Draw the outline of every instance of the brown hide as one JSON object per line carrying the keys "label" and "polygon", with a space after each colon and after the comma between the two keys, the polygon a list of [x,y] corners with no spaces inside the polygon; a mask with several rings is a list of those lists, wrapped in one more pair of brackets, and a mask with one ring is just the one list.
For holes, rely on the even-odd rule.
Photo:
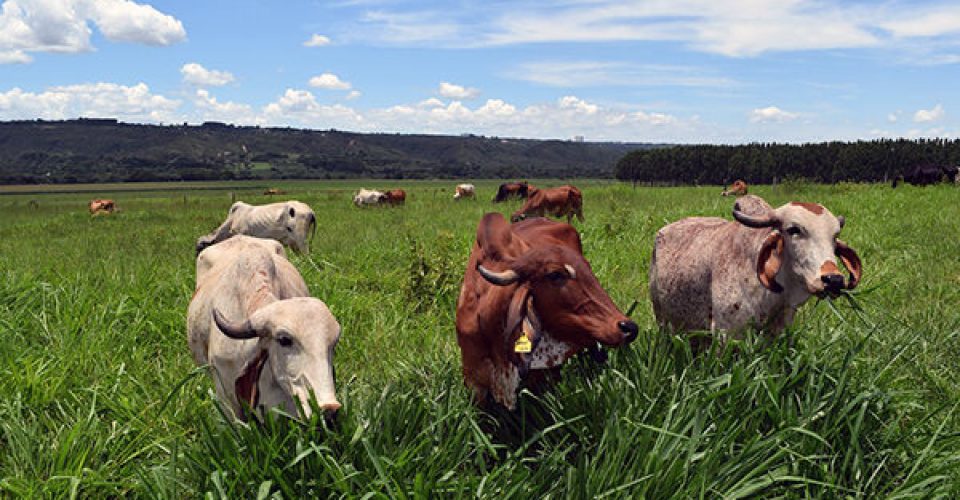
{"label": "brown hide", "polygon": [[385,191],[385,203],[392,205],[403,205],[405,202],[406,194],[404,190],[400,189],[394,189],[392,190]]}
{"label": "brown hide", "polygon": [[511,220],[515,222],[530,217],[542,217],[549,215],[556,217],[566,217],[568,224],[575,215],[581,222],[584,220],[582,210],[582,194],[579,189],[571,185],[565,185],[559,187],[544,189],[531,188],[527,199],[522,208],[512,215]]}
{"label": "brown hide", "polygon": [[89,211],[91,214],[102,213],[113,213],[115,209],[115,203],[113,200],[105,199],[94,199],[89,204]]}

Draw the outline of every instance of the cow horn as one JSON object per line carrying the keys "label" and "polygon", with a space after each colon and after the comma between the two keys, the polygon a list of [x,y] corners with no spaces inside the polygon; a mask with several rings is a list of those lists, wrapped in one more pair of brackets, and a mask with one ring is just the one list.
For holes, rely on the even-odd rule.
{"label": "cow horn", "polygon": [[496,285],[503,286],[513,284],[519,280],[519,274],[515,271],[510,269],[500,272],[490,271],[483,266],[478,264],[477,269],[480,274],[489,282]]}
{"label": "cow horn", "polygon": [[840,215],[836,217],[841,228],[843,228],[845,224],[845,217],[842,215]]}
{"label": "cow horn", "polygon": [[737,221],[749,227],[758,228],[762,228],[774,226],[778,222],[773,212],[768,210],[764,215],[749,215],[740,211],[740,207],[739,202],[734,205],[733,216]]}
{"label": "cow horn", "polygon": [[240,340],[253,338],[258,336],[249,319],[241,323],[232,322],[226,319],[220,311],[215,308],[213,310],[213,318],[219,329],[227,336],[231,338]]}

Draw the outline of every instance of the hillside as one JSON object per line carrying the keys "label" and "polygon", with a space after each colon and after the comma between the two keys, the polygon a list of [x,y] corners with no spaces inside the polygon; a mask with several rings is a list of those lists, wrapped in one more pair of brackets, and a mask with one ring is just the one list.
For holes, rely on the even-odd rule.
{"label": "hillside", "polygon": [[628,152],[656,145],[631,143],[602,143],[486,137],[348,133],[334,130],[322,131],[282,128],[240,127],[210,121],[198,126],[124,124],[111,119],[84,119],[61,121],[28,121],[0,122],[0,183],[56,183],[275,178],[467,178],[568,177],[612,177],[616,162]]}

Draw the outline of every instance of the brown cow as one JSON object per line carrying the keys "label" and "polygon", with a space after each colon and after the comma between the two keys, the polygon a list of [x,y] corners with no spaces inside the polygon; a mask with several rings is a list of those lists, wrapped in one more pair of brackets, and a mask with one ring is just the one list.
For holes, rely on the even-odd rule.
{"label": "brown cow", "polygon": [[284,190],[277,188],[267,188],[263,193],[263,195],[271,196],[276,195],[281,195],[288,194]]}
{"label": "brown cow", "polygon": [[101,214],[112,214],[116,209],[114,201],[109,199],[93,199],[89,204],[89,210],[90,214],[94,215]]}
{"label": "brown cow", "polygon": [[556,217],[566,216],[569,224],[574,214],[582,223],[584,219],[582,211],[582,194],[579,189],[571,185],[566,185],[558,187],[545,189],[530,188],[529,196],[522,207],[512,215],[511,221],[515,222],[530,217],[542,217],[549,215]]}
{"label": "brown cow", "polygon": [[395,189],[391,190],[384,191],[385,196],[384,203],[390,205],[403,205],[405,202],[406,194],[404,190],[400,189]]}
{"label": "brown cow", "polygon": [[535,189],[526,182],[518,182],[504,183],[499,186],[497,194],[492,201],[495,203],[506,201],[512,198],[527,198],[531,189]]}
{"label": "brown cow", "polygon": [[746,183],[742,180],[736,180],[729,188],[721,193],[722,196],[728,196],[732,195],[737,197],[745,195],[748,193],[748,187]]}
{"label": "brown cow", "polygon": [[457,304],[456,317],[457,338],[461,351],[465,384],[473,390],[474,402],[483,405],[492,400],[511,410],[515,408],[518,387],[531,370],[540,377],[583,349],[596,349],[598,343],[610,346],[619,346],[633,341],[638,333],[638,326],[620,311],[602,287],[582,254],[581,242],[577,232],[571,225],[540,218],[528,220],[511,225],[498,213],[488,213],[480,221]]}

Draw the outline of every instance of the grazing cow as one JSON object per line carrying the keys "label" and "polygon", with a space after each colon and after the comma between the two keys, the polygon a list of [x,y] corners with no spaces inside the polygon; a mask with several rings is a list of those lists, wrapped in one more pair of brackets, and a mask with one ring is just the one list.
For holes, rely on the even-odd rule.
{"label": "grazing cow", "polygon": [[199,365],[210,365],[218,397],[238,419],[246,419],[245,406],[253,407],[261,416],[266,408],[279,407],[293,416],[300,410],[305,418],[311,417],[310,396],[312,392],[320,408],[331,418],[341,406],[336,397],[333,363],[334,350],[340,335],[340,325],[323,302],[310,296],[305,282],[285,256],[282,246],[276,241],[240,235],[206,249],[198,255],[196,290],[187,313],[188,342],[194,361]]}
{"label": "grazing cow", "polygon": [[528,220],[511,225],[498,213],[488,213],[480,221],[457,304],[456,317],[457,338],[461,351],[465,384],[473,390],[474,401],[482,405],[492,400],[511,410],[515,408],[518,386],[529,375],[532,382],[583,349],[597,349],[597,342],[610,346],[619,346],[631,342],[638,335],[638,326],[620,311],[601,286],[583,255],[579,235],[572,226],[542,218]]}
{"label": "grazing cow", "polygon": [[492,201],[496,203],[503,202],[513,198],[519,198],[523,199],[528,197],[530,186],[526,181],[517,183],[519,182],[504,183],[499,186],[497,194]]}
{"label": "grazing cow", "polygon": [[378,205],[386,201],[386,194],[382,192],[374,190],[369,190],[361,188],[353,198],[353,202],[357,207],[372,206]]}
{"label": "grazing cow", "polygon": [[475,198],[475,186],[472,184],[458,184],[455,189],[455,193],[453,197],[456,201],[462,198]]}
{"label": "grazing cow", "polygon": [[88,207],[90,214],[94,215],[101,214],[111,214],[116,210],[115,201],[108,199],[95,199],[90,202]]}
{"label": "grazing cow", "polygon": [[570,185],[565,185],[559,187],[544,189],[532,188],[526,201],[522,207],[512,215],[511,221],[515,222],[530,217],[542,217],[549,215],[556,217],[566,217],[569,224],[574,214],[582,223],[584,219],[582,209],[582,194],[578,188]]}
{"label": "grazing cow", "polygon": [[207,247],[239,234],[274,239],[292,248],[298,252],[307,253],[309,249],[308,244],[308,234],[311,239],[316,229],[316,218],[312,209],[306,204],[294,200],[289,201],[256,206],[241,202],[234,203],[229,210],[227,219],[214,231],[198,239],[196,249],[198,254]]}
{"label": "grazing cow", "polygon": [[263,194],[268,196],[279,195],[283,195],[287,192],[283,190],[278,188],[268,188],[263,193]]}
{"label": "grazing cow", "polygon": [[745,195],[748,193],[748,187],[746,183],[742,180],[736,180],[728,189],[724,190],[721,194],[723,196],[735,196],[737,197]]}
{"label": "grazing cow", "polygon": [[384,192],[385,197],[384,202],[389,205],[405,205],[406,192],[402,189],[392,189]]}
{"label": "grazing cow", "polygon": [[945,176],[950,182],[955,183],[958,179],[958,167],[950,166],[931,166],[917,166],[905,174],[895,177],[891,186],[895,188],[901,183],[905,182],[917,186],[924,186],[941,182]]}
{"label": "grazing cow", "polygon": [[[754,205],[754,213],[746,213],[737,202],[733,210],[734,221],[710,217],[690,217],[665,226],[657,234],[649,275],[650,293],[655,315],[661,326],[681,330],[739,331],[753,323],[774,334],[791,324],[796,310],[813,295],[823,297],[856,287],[861,278],[861,262],[855,251],[837,238],[845,221],[819,204],[792,202],[775,209],[767,207],[762,213],[756,213],[763,205]],[[852,276],[846,282],[834,257],[839,257]]]}

